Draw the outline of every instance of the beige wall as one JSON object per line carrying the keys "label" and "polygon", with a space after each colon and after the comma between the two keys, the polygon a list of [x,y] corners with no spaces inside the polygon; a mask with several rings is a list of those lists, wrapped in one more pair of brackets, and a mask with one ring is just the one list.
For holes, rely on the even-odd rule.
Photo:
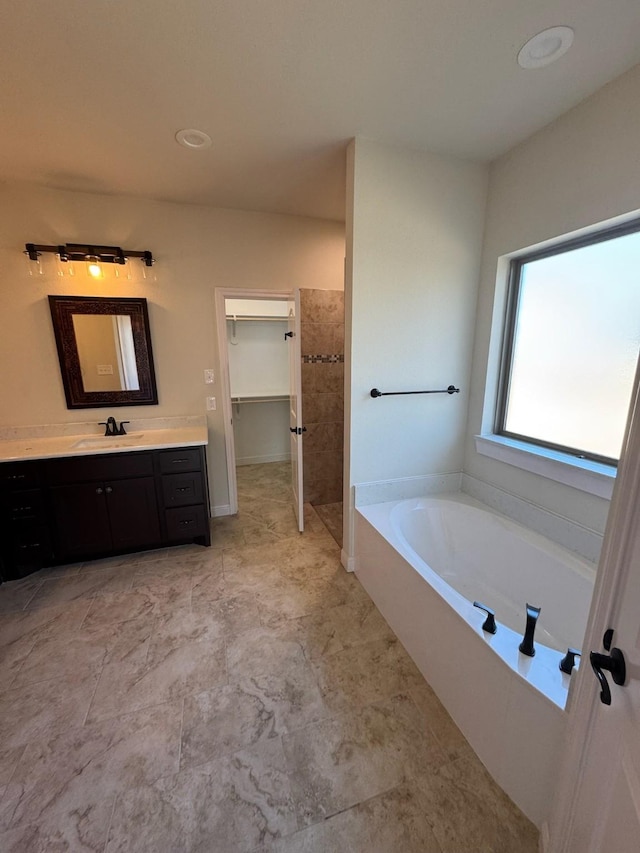
{"label": "beige wall", "polygon": [[507,266],[505,261],[497,273],[500,257],[633,211],[640,209],[640,66],[635,67],[494,163],[491,172],[474,348],[472,385],[464,469],[468,474],[593,529],[603,531],[609,502],[476,453],[473,435],[492,428]]}
{"label": "beige wall", "polygon": [[[353,500],[353,484],[461,471],[469,394],[469,377],[488,171],[487,167],[443,156],[386,146],[359,138],[350,145],[348,161],[347,266],[346,308],[347,348],[345,412],[348,424],[345,444],[348,478],[344,499]],[[450,383],[461,387],[461,394],[371,398],[370,390],[394,391],[446,388]],[[345,556],[352,555],[352,529],[345,528]]]}
{"label": "beige wall", "polygon": [[[102,420],[111,413],[122,418],[204,414],[205,396],[219,394],[220,384],[204,385],[203,369],[212,367],[219,373],[215,318],[214,287],[283,289],[299,286],[340,290],[343,285],[344,255],[344,228],[341,223],[295,217],[61,191],[14,184],[0,186],[0,426],[8,426]],[[47,299],[48,294],[145,296],[148,301],[160,405],[114,409],[70,410],[66,408]],[[53,243],[90,241],[132,249],[150,249],[157,258],[157,281],[134,284],[90,281],[82,268],[74,278],[29,278],[22,250],[25,242]],[[212,485],[211,501],[214,506],[228,505],[223,426],[219,410],[207,413],[209,428],[209,472]]]}

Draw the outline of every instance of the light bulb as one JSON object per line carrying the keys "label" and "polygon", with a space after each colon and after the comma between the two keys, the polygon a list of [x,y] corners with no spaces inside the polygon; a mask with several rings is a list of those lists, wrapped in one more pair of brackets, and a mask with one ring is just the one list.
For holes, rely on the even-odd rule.
{"label": "light bulb", "polygon": [[56,261],[57,273],[59,277],[70,276],[68,277],[74,276],[74,270],[72,262],[69,260],[62,260],[61,256],[58,252],[55,256]]}
{"label": "light bulb", "polygon": [[97,279],[105,278],[99,257],[95,256],[86,256],[86,266],[88,275],[92,278]]}

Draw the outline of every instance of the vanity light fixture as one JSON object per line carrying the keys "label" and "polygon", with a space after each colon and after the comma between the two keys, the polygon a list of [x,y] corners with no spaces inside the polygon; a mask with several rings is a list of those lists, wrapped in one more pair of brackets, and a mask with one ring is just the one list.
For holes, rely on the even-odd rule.
{"label": "vanity light fixture", "polygon": [[[144,251],[124,250],[119,247],[69,243],[58,246],[26,243],[25,253],[29,259],[37,264],[40,272],[40,256],[44,253],[56,254],[61,267],[70,262],[85,262],[88,275],[92,278],[97,279],[104,278],[104,264],[125,265],[128,258],[139,258],[142,262],[144,268],[151,268],[156,261],[150,251]],[[69,267],[70,274],[73,268]]]}

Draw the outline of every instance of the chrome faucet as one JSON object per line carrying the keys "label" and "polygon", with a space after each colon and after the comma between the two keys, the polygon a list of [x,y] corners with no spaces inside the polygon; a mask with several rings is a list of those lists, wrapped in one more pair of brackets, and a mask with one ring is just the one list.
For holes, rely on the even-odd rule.
{"label": "chrome faucet", "polygon": [[126,435],[126,431],[124,425],[129,423],[129,421],[122,421],[119,426],[113,416],[109,416],[106,422],[99,422],[99,425],[105,425],[105,436],[108,437]]}

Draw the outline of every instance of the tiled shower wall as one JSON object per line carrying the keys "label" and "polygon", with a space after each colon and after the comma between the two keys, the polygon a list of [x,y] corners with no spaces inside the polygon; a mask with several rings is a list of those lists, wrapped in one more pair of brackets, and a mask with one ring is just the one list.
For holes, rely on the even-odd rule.
{"label": "tiled shower wall", "polygon": [[342,501],[344,346],[344,292],[301,288],[300,298],[302,374],[302,407],[303,425],[307,428],[303,440],[304,462],[304,501],[317,505]]}

